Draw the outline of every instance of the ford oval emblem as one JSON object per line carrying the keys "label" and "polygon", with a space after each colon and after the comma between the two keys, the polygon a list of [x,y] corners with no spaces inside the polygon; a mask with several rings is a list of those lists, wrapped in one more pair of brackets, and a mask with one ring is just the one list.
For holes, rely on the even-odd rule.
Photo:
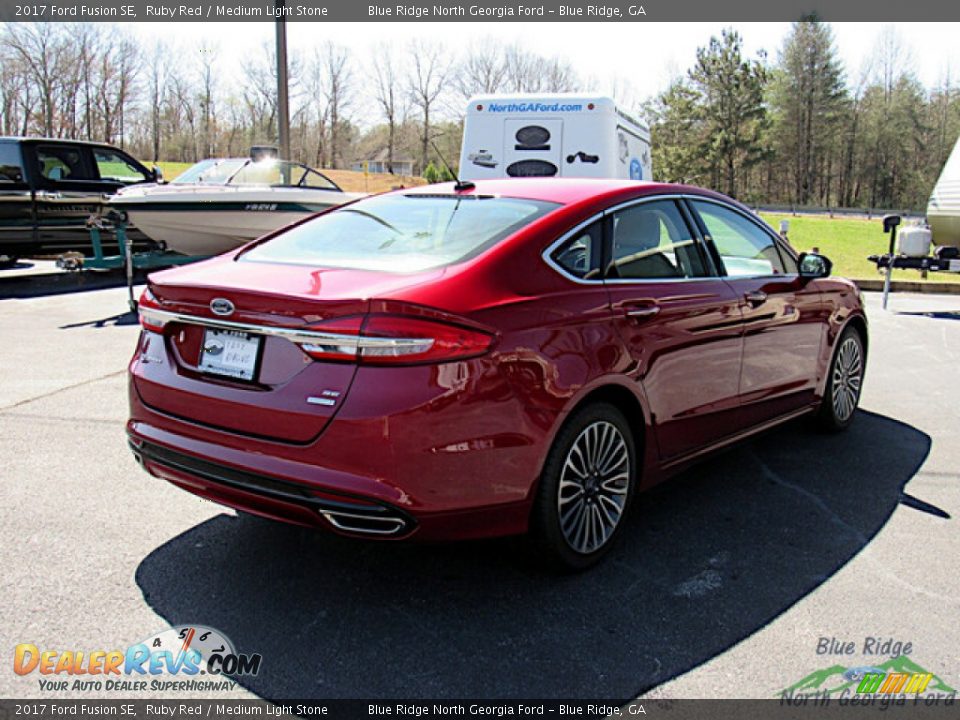
{"label": "ford oval emblem", "polygon": [[224,298],[214,298],[210,303],[210,309],[215,315],[222,316],[228,316],[234,313],[235,307],[233,303],[229,300]]}

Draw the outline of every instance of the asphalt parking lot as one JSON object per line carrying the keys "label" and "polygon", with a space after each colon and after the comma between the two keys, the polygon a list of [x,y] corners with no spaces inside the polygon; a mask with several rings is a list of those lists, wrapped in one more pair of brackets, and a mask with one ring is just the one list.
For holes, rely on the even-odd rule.
{"label": "asphalt parking lot", "polygon": [[[960,505],[960,296],[896,295],[885,313],[876,294],[867,295],[872,337],[861,413],[848,433],[819,435],[801,420],[701,465],[641,499],[623,541],[608,562],[587,574],[557,578],[528,564],[513,540],[441,546],[392,545],[351,541],[236,515],[145,475],[125,447],[126,365],[138,332],[122,288],[0,299],[0,534],[4,587],[0,627],[0,697],[78,696],[38,691],[37,674],[19,677],[10,670],[10,654],[18,642],[62,650],[124,648],[172,624],[198,623],[221,629],[241,651],[263,654],[262,673],[218,697],[311,698],[493,698],[770,697],[829,666],[879,665],[889,657],[862,652],[869,637],[910,644],[909,659],[955,689],[960,685],[960,591],[958,518]],[[855,644],[853,655],[817,654],[822,637]]]}

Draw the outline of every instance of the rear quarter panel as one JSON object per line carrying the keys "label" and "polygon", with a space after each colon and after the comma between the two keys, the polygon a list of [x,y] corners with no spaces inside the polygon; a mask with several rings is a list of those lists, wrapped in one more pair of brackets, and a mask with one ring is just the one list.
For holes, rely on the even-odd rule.
{"label": "rear quarter panel", "polygon": [[[824,322],[826,326],[823,345],[821,349],[818,366],[818,394],[821,398],[825,392],[827,373],[840,334],[855,318],[860,319],[867,327],[867,317],[858,288],[851,280],[838,277],[829,277],[812,281],[821,294],[824,308]],[[867,337],[865,345],[869,345]]]}

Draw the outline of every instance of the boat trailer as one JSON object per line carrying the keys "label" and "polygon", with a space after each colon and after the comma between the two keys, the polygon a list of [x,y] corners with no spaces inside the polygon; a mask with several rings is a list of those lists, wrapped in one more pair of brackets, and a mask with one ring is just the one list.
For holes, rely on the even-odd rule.
{"label": "boat trailer", "polygon": [[[57,258],[56,263],[57,267],[69,271],[93,270],[98,271],[106,271],[125,268],[128,293],[128,302],[131,311],[137,311],[137,302],[134,296],[133,286],[136,271],[158,269],[187,264],[208,258],[210,256],[187,256],[164,249],[139,252],[133,252],[133,243],[129,238],[126,231],[128,220],[126,213],[111,210],[104,215],[91,215],[86,222],[91,240],[93,256],[84,256],[79,253],[67,253]],[[117,255],[104,255],[101,231],[111,227],[116,235],[117,243],[122,252]]]}
{"label": "boat trailer", "polygon": [[880,255],[870,255],[867,259],[875,264],[880,271],[885,270],[882,305],[883,309],[887,308],[893,269],[910,269],[924,272],[939,272],[960,273],[960,249],[949,246],[936,247],[933,255],[929,255],[929,246],[923,255],[903,252],[901,247],[899,253],[897,246],[897,229],[901,222],[901,215],[888,215],[883,217],[883,230],[890,236],[888,253]]}

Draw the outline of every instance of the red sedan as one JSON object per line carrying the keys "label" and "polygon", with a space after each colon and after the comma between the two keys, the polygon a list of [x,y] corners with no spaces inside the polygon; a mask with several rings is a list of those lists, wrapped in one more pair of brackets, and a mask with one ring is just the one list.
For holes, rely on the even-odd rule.
{"label": "red sedan", "polygon": [[146,471],[202,497],[262,516],[353,535],[386,539],[455,539],[527,533],[544,559],[569,568],[586,568],[607,552],[622,528],[633,495],[713,451],[808,412],[828,429],[843,429],[853,420],[863,377],[867,342],[866,320],[858,292],[850,281],[830,277],[830,262],[819,254],[797,254],[747,208],[717,193],[686,186],[611,180],[516,179],[424,187],[367,198],[321,214],[215,259],[152,275],[140,304],[142,334],[130,367],[129,442]]}

